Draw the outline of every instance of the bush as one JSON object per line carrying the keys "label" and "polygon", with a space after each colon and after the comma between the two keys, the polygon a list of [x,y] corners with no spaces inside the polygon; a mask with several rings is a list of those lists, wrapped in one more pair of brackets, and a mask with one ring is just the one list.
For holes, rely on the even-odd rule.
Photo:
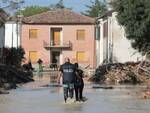
{"label": "bush", "polygon": [[21,47],[17,48],[4,48],[3,51],[3,56],[4,64],[8,65],[12,65],[16,67],[20,67],[21,65],[22,60],[24,59],[24,55],[25,53],[23,48]]}

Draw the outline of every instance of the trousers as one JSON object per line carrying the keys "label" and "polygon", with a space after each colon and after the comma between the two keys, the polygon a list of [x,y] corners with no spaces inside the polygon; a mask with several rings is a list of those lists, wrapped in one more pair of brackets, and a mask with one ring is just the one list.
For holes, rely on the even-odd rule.
{"label": "trousers", "polygon": [[83,98],[83,92],[84,84],[79,84],[81,85],[75,85],[75,93],[76,101],[84,99]]}
{"label": "trousers", "polygon": [[74,84],[72,83],[65,83],[67,84],[63,84],[64,96],[64,100],[66,101],[68,97],[73,98],[74,94]]}

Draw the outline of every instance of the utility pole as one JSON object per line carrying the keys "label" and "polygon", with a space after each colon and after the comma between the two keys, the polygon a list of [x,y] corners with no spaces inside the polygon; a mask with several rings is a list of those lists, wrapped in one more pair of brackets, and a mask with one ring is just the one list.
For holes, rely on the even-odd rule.
{"label": "utility pole", "polygon": [[17,49],[20,45],[21,47],[21,41],[22,27],[22,20],[23,16],[24,15],[21,14],[17,15]]}
{"label": "utility pole", "polygon": [[14,25],[13,24],[15,23],[12,23],[12,37],[11,48],[13,47],[13,42],[14,38],[13,34],[14,35],[13,31],[14,27],[13,29]]}

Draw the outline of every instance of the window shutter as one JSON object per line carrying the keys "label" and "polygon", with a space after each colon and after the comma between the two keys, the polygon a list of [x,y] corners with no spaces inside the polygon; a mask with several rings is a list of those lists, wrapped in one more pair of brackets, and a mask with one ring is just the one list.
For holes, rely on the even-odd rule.
{"label": "window shutter", "polygon": [[81,62],[84,61],[85,61],[85,52],[81,51],[79,52],[77,52],[77,61],[80,61],[78,62],[82,61]]}
{"label": "window shutter", "polygon": [[77,40],[85,40],[85,30],[77,30]]}
{"label": "window shutter", "polygon": [[37,29],[30,29],[29,32],[29,38],[37,38]]}

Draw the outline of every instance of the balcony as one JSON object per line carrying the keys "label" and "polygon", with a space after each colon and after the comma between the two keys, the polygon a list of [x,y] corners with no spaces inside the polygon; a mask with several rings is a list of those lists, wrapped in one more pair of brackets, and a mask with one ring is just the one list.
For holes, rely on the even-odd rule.
{"label": "balcony", "polygon": [[57,45],[55,44],[51,41],[51,43],[49,43],[45,41],[43,41],[43,44],[44,48],[49,49],[71,49],[72,45],[73,44],[69,41],[65,43],[62,43],[58,45],[57,43]]}

